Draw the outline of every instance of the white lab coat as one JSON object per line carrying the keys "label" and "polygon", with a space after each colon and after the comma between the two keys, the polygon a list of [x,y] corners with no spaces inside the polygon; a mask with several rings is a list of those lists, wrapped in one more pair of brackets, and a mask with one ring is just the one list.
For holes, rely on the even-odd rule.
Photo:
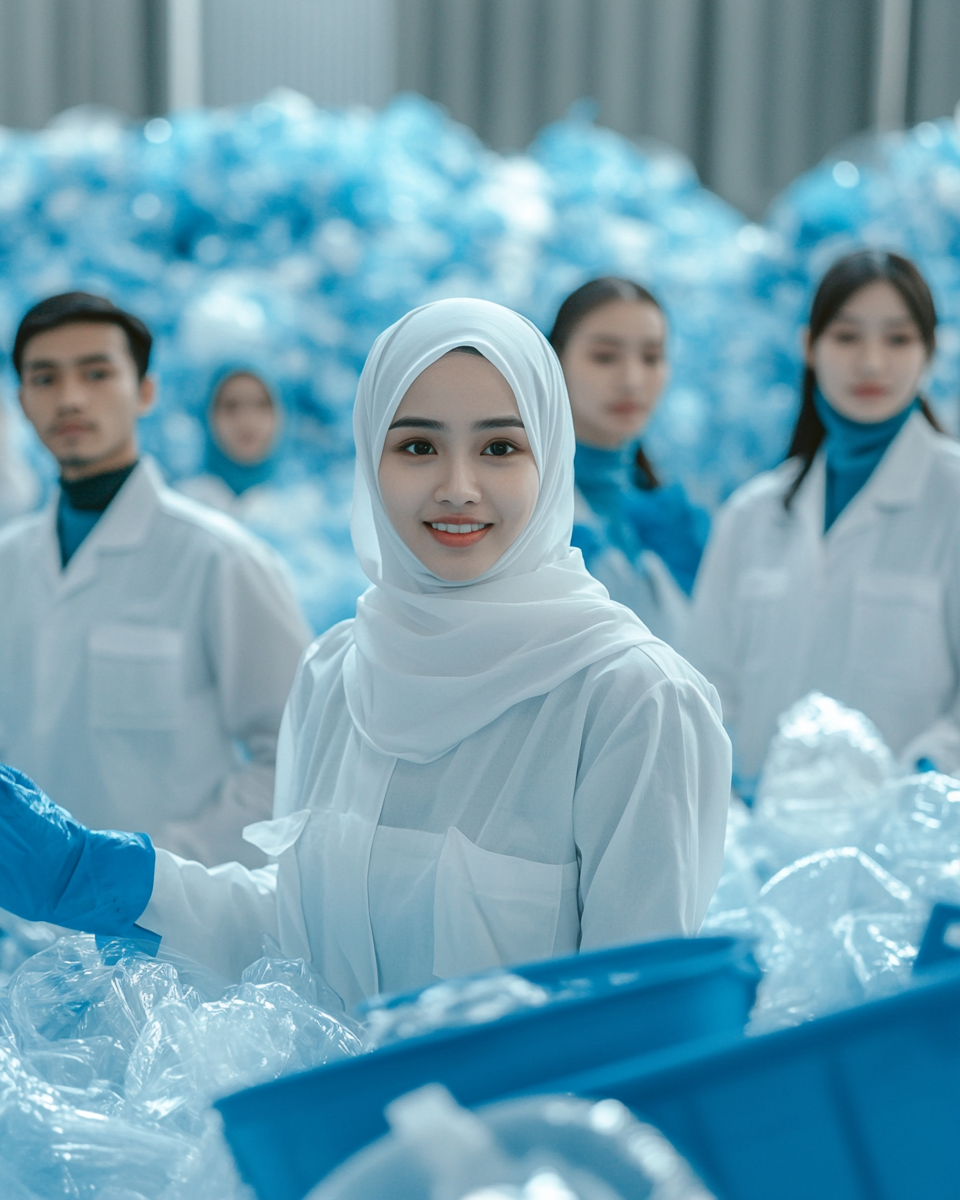
{"label": "white lab coat", "polygon": [[175,484],[176,490],[196,501],[229,515],[237,520],[242,521],[249,519],[258,502],[270,490],[264,485],[257,485],[238,495],[218,476],[211,474],[202,474],[179,481]]}
{"label": "white lab coat", "polygon": [[[544,696],[526,699],[431,763],[396,762],[383,794],[364,795],[337,787],[337,775],[351,725],[339,671],[331,693],[315,686],[318,665],[344,655],[352,641],[347,622],[326,633],[304,658],[289,700],[278,752],[276,819],[247,833],[277,857],[277,864],[254,872],[229,864],[210,871],[160,852],[153,894],[139,924],[161,934],[167,944],[234,978],[262,952],[264,934],[277,941],[285,955],[305,957],[350,1004],[376,991],[394,991],[477,970],[653,937],[697,932],[720,872],[729,788],[730,754],[714,690],[671,649],[659,642],[619,651],[572,676]],[[381,757],[364,743],[363,754]]]}
{"label": "white lab coat", "polygon": [[[661,557],[651,550],[644,550],[635,566],[621,549],[608,543],[600,555],[590,562],[590,572],[608,591],[610,598],[634,611],[654,635],[673,646],[682,644],[689,613],[689,601]],[[578,488],[575,492],[574,523],[595,531],[601,543],[606,539],[603,523]]]}
{"label": "white lab coat", "polygon": [[719,513],[697,578],[686,655],[718,688],[739,774],[749,781],[758,775],[779,715],[813,688],[862,711],[874,721],[896,754],[912,765],[921,756],[929,757],[944,771],[960,769],[960,445],[937,433],[918,412],[909,418],[866,484],[824,535],[825,461],[821,450],[787,513],[782,499],[798,469],[794,460],[758,477],[736,492]]}
{"label": "white lab coat", "polygon": [[310,637],[279,557],[233,522],[166,489],[153,463],[142,461],[63,570],[60,565],[55,498],[44,511],[0,531],[0,758],[32,776],[53,798],[91,827],[142,830],[159,842],[207,863],[243,857],[252,862],[264,862],[240,837],[243,826],[270,814],[278,727],[298,658]]}

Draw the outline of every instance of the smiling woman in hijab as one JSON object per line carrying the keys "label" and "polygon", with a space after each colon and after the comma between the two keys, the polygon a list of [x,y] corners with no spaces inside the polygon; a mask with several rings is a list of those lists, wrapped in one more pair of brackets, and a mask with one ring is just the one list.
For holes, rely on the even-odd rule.
{"label": "smiling woman in hijab", "polygon": [[251,363],[235,363],[217,371],[208,390],[209,400],[205,414],[205,434],[203,474],[177,483],[178,489],[192,498],[235,516],[242,516],[257,488],[269,482],[275,473],[284,429],[285,417],[278,390],[270,385],[263,370]]}
{"label": "smiling woman in hijab", "polygon": [[306,652],[289,698],[278,753],[275,817],[245,834],[279,864],[256,872],[233,864],[210,870],[157,850],[148,904],[141,890],[130,901],[128,917],[178,949],[234,978],[260,954],[264,933],[277,940],[285,955],[305,957],[350,1004],[377,992],[407,989],[468,972],[610,945],[697,931],[721,870],[731,756],[713,688],[586,572],[579,550],[572,549],[574,433],[562,373],[553,351],[531,323],[504,308],[479,300],[445,300],[411,312],[377,339],[360,379],[353,424],[358,449],[352,537],[371,586],[358,603],[356,618],[332,628]]}

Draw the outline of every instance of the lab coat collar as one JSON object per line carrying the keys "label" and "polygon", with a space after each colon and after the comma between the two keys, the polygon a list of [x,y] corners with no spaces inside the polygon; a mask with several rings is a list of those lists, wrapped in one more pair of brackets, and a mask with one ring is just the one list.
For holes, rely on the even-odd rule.
{"label": "lab coat collar", "polygon": [[909,418],[864,486],[840,514],[827,533],[823,533],[826,478],[825,457],[822,447],[817,455],[795,501],[797,511],[816,533],[832,546],[871,520],[878,509],[887,510],[909,507],[918,501],[935,450],[937,435],[921,412],[915,412]]}
{"label": "lab coat collar", "polygon": [[160,508],[164,483],[157,467],[151,458],[145,457],[138,464],[64,569],[60,570],[60,555],[56,527],[56,515],[59,492],[52,497],[45,516],[48,548],[48,565],[53,565],[57,578],[57,590],[61,595],[71,593],[96,578],[100,554],[121,553],[137,549],[145,540],[155,514]]}

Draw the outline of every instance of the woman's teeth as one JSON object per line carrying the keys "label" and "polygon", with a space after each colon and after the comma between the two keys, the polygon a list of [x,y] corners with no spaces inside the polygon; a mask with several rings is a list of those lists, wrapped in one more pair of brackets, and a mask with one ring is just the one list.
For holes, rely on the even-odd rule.
{"label": "woman's teeth", "polygon": [[478,531],[485,528],[486,523],[455,524],[436,522],[431,522],[431,527],[436,530],[444,532],[459,534],[464,534]]}

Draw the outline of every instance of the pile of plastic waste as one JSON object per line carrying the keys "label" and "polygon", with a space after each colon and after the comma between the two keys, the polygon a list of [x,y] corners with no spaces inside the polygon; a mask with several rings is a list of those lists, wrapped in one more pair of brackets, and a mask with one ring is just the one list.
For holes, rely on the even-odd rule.
{"label": "pile of plastic waste", "polygon": [[784,713],[766,762],[753,812],[736,802],[729,821],[724,872],[701,932],[737,934],[758,939],[755,952],[764,973],[751,1023],[751,1032],[765,1032],[898,991],[910,985],[910,974],[933,903],[960,901],[960,782],[932,771],[913,775],[901,774],[880,734],[865,716],[815,692]]}
{"label": "pile of plastic waste", "polygon": [[905,132],[864,135],[830,153],[822,163],[790,185],[771,207],[766,226],[779,249],[777,258],[758,263],[757,294],[766,294],[782,315],[774,327],[784,329],[791,323],[790,310],[795,309],[794,325],[800,325],[818,279],[838,256],[865,246],[897,251],[915,260],[931,286],[938,311],[937,354],[925,387],[946,427],[956,432],[960,426],[960,410],[957,399],[960,376],[960,145],[957,120],[944,118],[935,122],[926,121]]}
{"label": "pile of plastic waste", "polygon": [[349,1159],[310,1194],[309,1200],[364,1200],[389,1195],[392,1200],[711,1200],[711,1196],[687,1164],[656,1129],[639,1121],[616,1100],[587,1101],[567,1096],[547,1096],[496,1103],[474,1112],[460,1108],[445,1088],[431,1084],[394,1101],[385,1109],[392,1133]]}
{"label": "pile of plastic waste", "polygon": [[[346,614],[363,580],[350,563],[346,516],[349,489],[337,467],[351,459],[350,410],[360,369],[376,334],[413,307],[446,295],[475,295],[511,305],[548,330],[562,297],[587,278],[610,271],[638,278],[660,297],[669,316],[674,376],[648,437],[664,477],[681,479],[701,502],[712,503],[780,455],[794,401],[795,360],[778,363],[759,385],[752,364],[770,332],[771,309],[752,295],[758,261],[768,259],[769,236],[701,186],[689,162],[665,146],[638,146],[594,124],[585,110],[545,129],[526,155],[498,156],[432,104],[415,96],[400,97],[382,112],[321,110],[295,92],[279,91],[249,108],[195,111],[133,127],[104,110],[70,110],[39,134],[0,132],[0,344],[8,348],[20,314],[39,297],[76,287],[105,293],[142,316],[156,333],[160,402],[142,426],[144,444],[174,480],[200,470],[211,377],[231,362],[262,366],[289,415],[275,487],[282,500],[262,506],[250,522],[290,558],[309,615],[317,629]],[[49,484],[51,464],[31,441],[33,464]]]}
{"label": "pile of plastic waste", "polygon": [[[0,996],[0,1194],[12,1200],[194,1200],[200,1193],[211,1200],[241,1200],[252,1195],[239,1181],[209,1101],[236,1089],[355,1054],[362,1048],[355,1027],[301,962],[264,958],[248,968],[239,984],[228,986],[189,961],[164,953],[155,959],[124,943],[111,943],[99,949],[93,937],[73,936],[60,939],[23,961]],[[4,941],[24,943],[22,928]]]}

